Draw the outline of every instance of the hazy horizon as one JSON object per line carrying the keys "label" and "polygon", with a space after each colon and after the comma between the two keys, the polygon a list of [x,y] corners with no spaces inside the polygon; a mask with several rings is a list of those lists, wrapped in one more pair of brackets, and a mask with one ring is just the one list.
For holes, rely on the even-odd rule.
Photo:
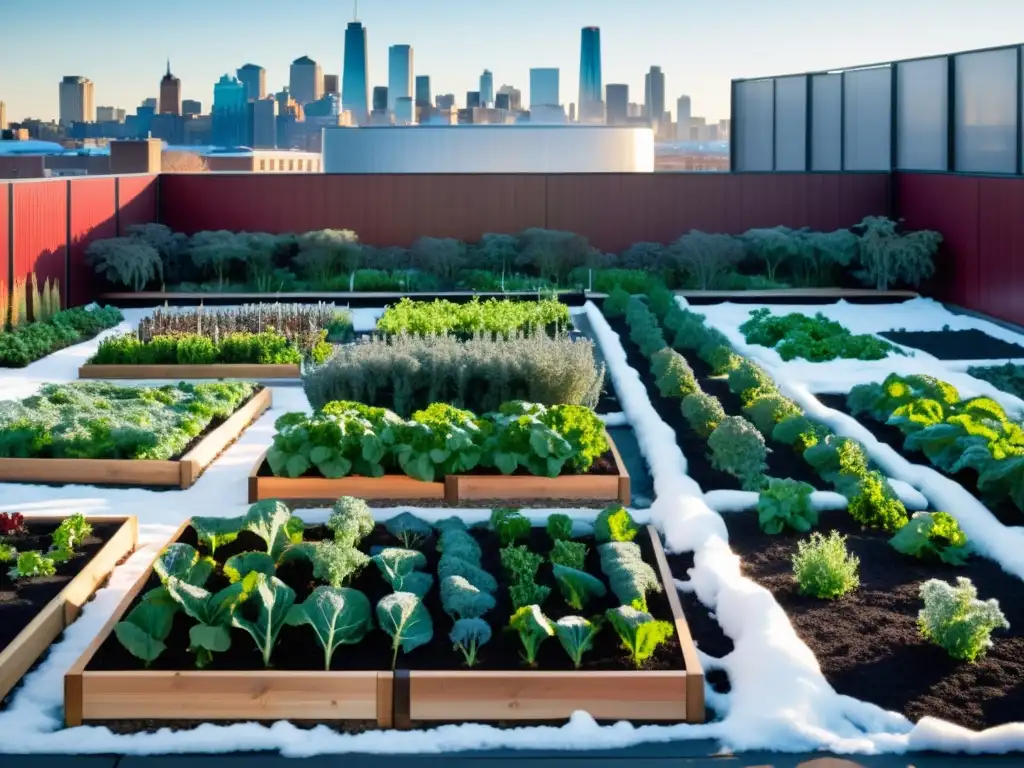
{"label": "hazy horizon", "polygon": [[[494,88],[509,84],[522,90],[524,105],[529,105],[529,68],[559,67],[563,105],[577,102],[581,27],[601,27],[603,83],[628,83],[631,101],[643,103],[644,76],[652,64],[660,66],[666,75],[666,109],[675,114],[676,100],[683,92],[691,96],[693,113],[713,120],[728,117],[730,79],[826,69],[1020,42],[1005,30],[1024,29],[1024,4],[1005,0],[976,0],[970,5],[941,6],[924,0],[861,0],[856,4],[838,0],[777,0],[769,5],[759,0],[722,0],[712,3],[653,0],[629,5],[609,0],[561,0],[557,3],[528,0],[505,4],[453,0],[428,6],[421,0],[361,0],[358,15],[368,31],[370,87],[387,83],[387,49],[393,43],[413,46],[415,75],[431,75],[433,94],[452,92],[461,106],[485,69],[494,72]],[[177,0],[171,13],[145,9],[125,0],[96,0],[86,5],[65,0],[52,0],[42,8],[33,3],[15,3],[0,11],[7,44],[0,46],[0,100],[6,103],[8,120],[58,117],[58,82],[64,75],[82,75],[95,82],[95,105],[125,108],[130,115],[146,97],[155,97],[169,56],[174,74],[183,80],[183,98],[200,100],[209,112],[214,81],[250,61],[266,68],[268,93],[287,85],[290,62],[306,54],[321,64],[324,72],[341,75],[344,27],[353,18],[351,1],[307,0],[282,21],[280,0]]]}

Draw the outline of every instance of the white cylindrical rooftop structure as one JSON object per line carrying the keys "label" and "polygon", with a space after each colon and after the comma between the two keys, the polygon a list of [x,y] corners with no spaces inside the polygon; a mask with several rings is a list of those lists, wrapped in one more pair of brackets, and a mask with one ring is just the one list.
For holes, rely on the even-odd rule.
{"label": "white cylindrical rooftop structure", "polygon": [[374,173],[415,173],[432,174],[455,173],[591,173],[654,172],[654,136],[651,128],[611,126],[543,125],[462,125],[450,126],[330,128],[323,133],[323,170],[327,173],[361,174]]}

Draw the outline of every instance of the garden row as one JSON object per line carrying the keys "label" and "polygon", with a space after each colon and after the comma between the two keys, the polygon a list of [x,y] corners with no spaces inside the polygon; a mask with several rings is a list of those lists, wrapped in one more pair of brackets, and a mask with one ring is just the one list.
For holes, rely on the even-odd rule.
{"label": "garden row", "polygon": [[607,508],[586,531],[556,513],[539,529],[515,509],[495,509],[487,526],[469,528],[454,516],[431,525],[407,512],[376,525],[364,501],[348,497],[337,500],[326,525],[306,525],[279,501],[261,501],[240,518],[192,518],[130,590],[99,635],[68,672],[65,681],[65,717],[70,726],[87,721],[300,719],[306,721],[373,721],[380,727],[406,727],[419,722],[559,720],[582,708],[603,719],[703,721],[703,674],[672,583],[659,538],[652,528],[639,528],[622,506]]}
{"label": "garden row", "polygon": [[[623,338],[630,364],[651,371],[650,397],[658,410],[675,428],[692,473],[705,489],[723,487],[711,473],[716,470],[748,489],[758,491],[757,514],[723,514],[733,550],[741,556],[744,572],[772,591],[836,690],[917,717],[932,715],[976,728],[1015,721],[1024,702],[1024,636],[1019,629],[1024,618],[1014,597],[1019,585],[995,564],[979,558],[953,516],[940,512],[923,512],[910,516],[882,473],[875,470],[861,445],[808,418],[796,402],[782,396],[764,370],[736,355],[720,332],[706,326],[701,316],[654,296],[647,303],[634,296],[625,307],[623,323],[615,302],[606,311]],[[814,486],[790,476],[767,477],[766,466],[795,468],[795,463],[776,461],[779,453],[801,461],[816,477],[848,498],[846,510],[816,510],[810,499]],[[827,536],[813,531],[820,525],[832,530]],[[684,556],[674,568],[682,568],[689,558]],[[966,576],[953,582],[958,569]],[[719,640],[711,634],[707,646]]]}
{"label": "garden row", "polygon": [[933,259],[942,238],[935,232],[903,232],[896,221],[870,216],[852,229],[825,233],[781,227],[751,230],[740,236],[688,232],[672,244],[637,243],[621,254],[606,254],[592,247],[584,236],[568,232],[529,228],[519,234],[485,234],[479,242],[467,243],[451,238],[420,237],[410,248],[364,246],[350,230],[320,230],[297,235],[214,231],[199,232],[189,237],[158,224],[130,226],[127,237],[95,241],[87,251],[89,261],[111,286],[136,291],[169,288],[184,291],[246,290],[263,292],[320,291],[361,291],[428,292],[454,288],[485,291],[588,289],[606,292],[617,284],[641,292],[653,276],[674,287],[741,290],[796,286],[832,286],[855,281],[881,290],[897,285],[916,285],[934,273]]}

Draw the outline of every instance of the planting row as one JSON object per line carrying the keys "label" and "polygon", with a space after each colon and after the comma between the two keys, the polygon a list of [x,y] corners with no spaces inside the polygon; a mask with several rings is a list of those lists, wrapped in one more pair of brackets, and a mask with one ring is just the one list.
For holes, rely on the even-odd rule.
{"label": "planting row", "polygon": [[691,231],[669,245],[639,242],[619,255],[601,253],[579,234],[532,228],[517,235],[486,234],[475,244],[448,238],[421,237],[411,248],[376,248],[359,244],[356,234],[348,230],[321,230],[299,235],[272,235],[261,233],[200,232],[189,237],[157,224],[132,226],[127,237],[95,241],[87,251],[91,265],[113,286],[138,291],[166,286],[179,290],[334,291],[435,291],[446,288],[495,291],[584,288],[606,292],[617,284],[639,292],[647,286],[651,272],[673,287],[733,289],[836,285],[856,281],[882,290],[898,284],[916,285],[934,272],[933,259],[942,237],[933,232],[903,232],[895,221],[870,216],[854,228],[825,234],[782,227],[752,230],[739,237]]}
{"label": "planting row", "polygon": [[[703,720],[702,673],[674,592],[665,590],[668,577],[657,535],[636,525],[622,506],[606,509],[583,536],[565,515],[551,515],[545,529],[535,528],[515,509],[495,509],[488,526],[469,528],[456,517],[432,525],[406,512],[378,526],[363,501],[347,497],[336,501],[326,526],[307,526],[278,501],[261,501],[240,518],[193,518],[138,582],[98,638],[67,675],[65,707],[70,723],[93,719],[241,719],[252,715],[251,686],[260,686],[261,716],[309,719],[374,719],[381,725],[408,725],[410,720],[550,719],[569,716],[574,708],[586,708],[599,717]],[[216,685],[220,699],[214,708],[195,694]],[[130,693],[145,684],[153,694],[133,704]],[[300,700],[293,695],[295,685],[309,686]]]}

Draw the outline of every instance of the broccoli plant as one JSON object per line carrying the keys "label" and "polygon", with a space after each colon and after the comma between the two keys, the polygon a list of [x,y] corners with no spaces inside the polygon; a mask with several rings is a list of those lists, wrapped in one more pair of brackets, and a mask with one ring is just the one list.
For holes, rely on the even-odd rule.
{"label": "broccoli plant", "polygon": [[760,492],[757,508],[759,523],[762,531],[768,534],[779,534],[788,527],[805,534],[818,522],[818,514],[811,504],[810,498],[814,488],[809,484],[790,479],[769,478],[767,487]]}
{"label": "broccoli plant", "polygon": [[337,543],[342,546],[355,547],[367,536],[372,532],[375,524],[367,503],[361,499],[350,497],[341,497],[335,502],[326,526],[331,530]]}
{"label": "broccoli plant", "polygon": [[924,560],[937,561],[956,566],[964,565],[970,555],[966,534],[961,530],[955,518],[945,512],[917,512],[890,540],[890,545],[899,552]]}
{"label": "broccoli plant", "polygon": [[621,505],[613,505],[604,509],[596,518],[594,524],[594,536],[597,543],[601,544],[616,541],[624,542],[634,540],[640,529],[628,511]]}
{"label": "broccoli plant", "polygon": [[681,413],[689,425],[699,436],[707,439],[726,417],[724,409],[719,400],[715,397],[702,391],[697,391],[685,397],[681,403]]}
{"label": "broccoli plant", "polygon": [[536,659],[541,643],[548,638],[554,636],[555,630],[552,624],[542,612],[540,606],[534,604],[518,608],[511,618],[509,626],[517,632],[524,650],[523,659],[531,667],[536,666]]}
{"label": "broccoli plant", "polygon": [[728,473],[739,479],[744,490],[759,490],[764,484],[764,472],[767,468],[766,457],[768,451],[763,436],[751,423],[741,417],[727,417],[711,434],[708,441],[711,463],[715,468]]}
{"label": "broccoli plant", "polygon": [[438,578],[442,580],[452,576],[460,576],[479,589],[493,594],[497,592],[498,586],[497,582],[492,575],[472,562],[461,557],[446,552],[440,559],[438,565]]}
{"label": "broccoli plant", "polygon": [[490,526],[498,535],[502,547],[508,547],[529,537],[531,526],[528,519],[520,513],[519,509],[511,508],[498,508],[491,511]]}
{"label": "broccoli plant", "polygon": [[945,648],[951,657],[973,662],[992,645],[991,634],[996,628],[1009,629],[1009,624],[995,599],[983,601],[977,599],[977,590],[968,578],[959,577],[955,587],[937,579],[929,580],[922,585],[920,592],[925,605],[919,613],[918,626],[923,637]]}
{"label": "broccoli plant", "polygon": [[339,588],[352,581],[371,560],[368,556],[356,548],[328,540],[315,542],[302,542],[288,547],[282,555],[279,562],[284,563],[296,560],[306,560],[313,566],[313,577],[335,588]]}
{"label": "broccoli plant", "polygon": [[606,616],[620,638],[625,649],[629,652],[634,665],[639,668],[654,654],[659,646],[674,635],[673,625],[666,621],[655,620],[650,614],[627,605],[607,610]]}
{"label": "broccoli plant", "polygon": [[612,542],[598,546],[602,571],[608,579],[611,590],[622,604],[646,611],[647,606],[646,595],[651,592],[661,592],[661,584],[654,570],[642,558],[640,547],[632,542]]}
{"label": "broccoli plant", "polygon": [[666,347],[652,356],[652,372],[656,378],[656,385],[663,397],[681,399],[699,390],[699,385],[692,369],[686,359],[676,351]]}
{"label": "broccoli plant", "polygon": [[778,422],[772,429],[771,438],[775,441],[791,446],[802,455],[810,448],[831,434],[827,427],[811,420],[805,416],[793,414]]}
{"label": "broccoli plant", "polygon": [[454,648],[462,653],[465,659],[466,666],[471,668],[477,664],[477,655],[481,646],[489,642],[492,636],[491,626],[481,618],[463,618],[455,621],[449,637],[453,644]]}
{"label": "broccoli plant", "polygon": [[415,549],[427,539],[432,533],[432,527],[427,523],[409,512],[404,512],[391,518],[385,523],[385,527],[388,532],[400,540],[405,549]]}
{"label": "broccoli plant", "polygon": [[765,437],[772,437],[778,424],[787,419],[802,416],[802,410],[794,401],[776,392],[758,395],[743,409],[744,413]]}
{"label": "broccoli plant", "polygon": [[593,647],[593,642],[602,624],[600,618],[589,620],[579,616],[566,616],[556,621],[554,625],[555,632],[563,648],[572,660],[576,669],[581,667],[583,655]]}

